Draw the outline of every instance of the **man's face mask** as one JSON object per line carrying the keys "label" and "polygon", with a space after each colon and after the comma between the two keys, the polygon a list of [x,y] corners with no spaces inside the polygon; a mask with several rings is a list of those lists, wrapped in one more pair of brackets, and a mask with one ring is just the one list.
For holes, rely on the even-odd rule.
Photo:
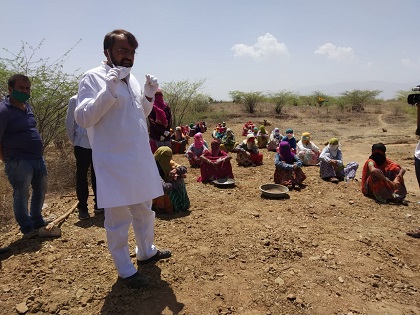
{"label": "man's face mask", "polygon": [[130,74],[131,70],[132,67],[116,66],[114,64],[111,57],[110,50],[107,50],[110,63],[113,65],[111,66],[120,70],[119,73],[119,78],[120,80],[125,78]]}
{"label": "man's face mask", "polygon": [[25,103],[30,98],[30,94],[29,94],[15,90],[15,89],[12,90],[11,96],[19,102],[21,103]]}

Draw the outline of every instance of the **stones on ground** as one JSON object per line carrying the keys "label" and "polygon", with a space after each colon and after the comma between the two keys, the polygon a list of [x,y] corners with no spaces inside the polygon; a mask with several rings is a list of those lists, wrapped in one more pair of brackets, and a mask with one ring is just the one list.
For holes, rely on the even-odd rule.
{"label": "stones on ground", "polygon": [[275,279],[275,283],[279,286],[283,286],[285,282],[284,281],[282,278],[279,277]]}
{"label": "stones on ground", "polygon": [[16,310],[18,313],[19,314],[25,314],[29,310],[25,302],[23,302],[16,305]]}

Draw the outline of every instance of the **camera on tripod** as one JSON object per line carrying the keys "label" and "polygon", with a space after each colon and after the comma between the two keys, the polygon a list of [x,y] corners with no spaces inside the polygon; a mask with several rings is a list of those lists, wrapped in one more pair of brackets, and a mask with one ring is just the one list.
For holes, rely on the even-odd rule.
{"label": "camera on tripod", "polygon": [[[409,94],[407,98],[407,103],[411,105],[415,105],[419,103],[420,103],[420,93],[416,93],[418,94]],[[412,91],[420,91],[420,85],[419,85],[412,88]]]}

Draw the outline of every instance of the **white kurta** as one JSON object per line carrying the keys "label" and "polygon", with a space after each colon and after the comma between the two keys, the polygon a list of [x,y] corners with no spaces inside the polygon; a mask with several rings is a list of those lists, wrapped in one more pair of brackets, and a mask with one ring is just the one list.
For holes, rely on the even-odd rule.
{"label": "white kurta", "polygon": [[86,128],[92,149],[93,161],[96,175],[97,191],[97,202],[99,208],[107,208],[131,205],[141,203],[163,195],[163,191],[161,181],[153,155],[150,149],[146,117],[149,115],[153,105],[142,95],[140,86],[135,77],[131,74],[127,77],[128,85],[123,81],[119,81],[116,92],[116,98],[107,90],[105,78],[107,72],[110,68],[104,61],[101,66],[90,70],[84,73],[79,83],[78,102],[75,114],[75,120],[81,127]]}

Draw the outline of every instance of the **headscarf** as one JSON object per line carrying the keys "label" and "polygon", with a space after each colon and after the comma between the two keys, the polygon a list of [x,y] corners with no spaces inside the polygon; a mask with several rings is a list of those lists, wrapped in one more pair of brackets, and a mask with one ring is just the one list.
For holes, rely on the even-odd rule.
{"label": "headscarf", "polygon": [[178,141],[182,141],[183,139],[182,130],[180,126],[177,126],[175,130],[175,140]]}
{"label": "headscarf", "polygon": [[338,138],[331,138],[328,143],[328,147],[330,151],[330,152],[334,157],[336,156],[339,149],[339,142]]}
{"label": "headscarf", "polygon": [[285,163],[289,164],[293,164],[295,154],[291,151],[289,142],[285,141],[281,141],[279,144],[278,152],[281,158]]}
{"label": "headscarf", "polygon": [[171,163],[170,163],[172,159],[172,151],[170,147],[166,146],[161,146],[155,151],[154,156],[156,162],[160,167],[163,172],[163,178],[165,181],[168,180],[169,176],[169,172],[171,171]]}
{"label": "headscarf", "polygon": [[234,133],[233,132],[230,128],[227,128],[226,132],[226,136],[229,137],[234,137]]}
{"label": "headscarf", "polygon": [[260,133],[262,134],[266,134],[265,126],[263,125],[261,125],[259,129],[260,129]]}
{"label": "headscarf", "polygon": [[255,144],[255,137],[253,133],[249,133],[249,135],[248,133],[245,141],[248,149],[252,149]]}
{"label": "headscarf", "polygon": [[294,129],[287,129],[286,131],[286,135],[288,139],[290,139],[294,137],[293,130]]}
{"label": "headscarf", "polygon": [[211,154],[214,156],[218,156],[220,151],[220,142],[216,139],[211,142]]}
{"label": "headscarf", "polygon": [[197,148],[202,148],[204,144],[203,137],[202,139],[202,134],[199,132],[194,135],[194,146]]}
{"label": "headscarf", "polygon": [[273,137],[278,140],[280,141],[281,140],[280,137],[281,137],[280,130],[279,128],[275,128],[272,133],[273,133]]}
{"label": "headscarf", "polygon": [[254,132],[258,132],[258,127],[254,126],[256,127],[253,127],[253,130]]}
{"label": "headscarf", "polygon": [[311,136],[309,132],[303,132],[301,138],[302,141],[310,141],[310,138]]}
{"label": "headscarf", "polygon": [[167,128],[168,124],[168,120],[167,119],[166,114],[164,111],[168,105],[164,102],[163,97],[162,90],[158,89],[155,94],[155,98],[153,106],[156,116],[155,122],[160,124]]}
{"label": "headscarf", "polygon": [[375,162],[377,166],[380,166],[384,164],[386,160],[386,148],[384,144],[382,143],[379,143],[372,145],[372,155],[368,158],[371,159]]}

